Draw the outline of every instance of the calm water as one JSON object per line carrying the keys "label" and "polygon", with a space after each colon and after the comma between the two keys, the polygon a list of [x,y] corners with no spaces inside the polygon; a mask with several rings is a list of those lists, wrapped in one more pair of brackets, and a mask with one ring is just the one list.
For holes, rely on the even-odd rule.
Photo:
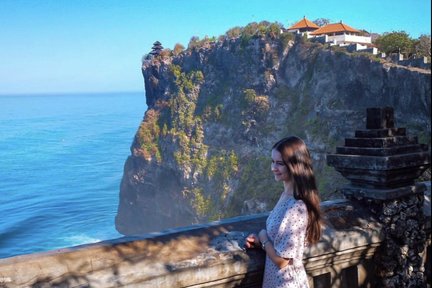
{"label": "calm water", "polygon": [[134,135],[146,109],[144,93],[116,93],[118,94],[0,96],[0,258],[82,244],[120,237],[114,226],[114,220],[117,210],[120,183],[126,158],[130,154],[129,149]]}

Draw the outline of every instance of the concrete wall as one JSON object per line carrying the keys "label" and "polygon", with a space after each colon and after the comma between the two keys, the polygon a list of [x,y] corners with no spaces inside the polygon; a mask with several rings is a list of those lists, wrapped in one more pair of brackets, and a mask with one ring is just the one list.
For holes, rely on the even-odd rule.
{"label": "concrete wall", "polygon": [[354,35],[350,35],[344,34],[345,35],[341,35],[329,36],[328,41],[333,42],[336,44],[344,43],[348,42],[349,43],[355,42],[356,43],[371,43],[371,37],[361,36]]}

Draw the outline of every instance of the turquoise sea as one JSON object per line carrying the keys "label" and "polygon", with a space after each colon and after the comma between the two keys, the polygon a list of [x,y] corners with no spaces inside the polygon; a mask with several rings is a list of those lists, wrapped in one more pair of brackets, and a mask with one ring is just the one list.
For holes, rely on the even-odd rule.
{"label": "turquoise sea", "polygon": [[89,243],[121,237],[115,229],[114,220],[117,210],[120,184],[124,163],[130,152],[131,143],[146,109],[144,93],[131,93],[46,95],[24,95],[0,96],[0,258],[43,251]]}

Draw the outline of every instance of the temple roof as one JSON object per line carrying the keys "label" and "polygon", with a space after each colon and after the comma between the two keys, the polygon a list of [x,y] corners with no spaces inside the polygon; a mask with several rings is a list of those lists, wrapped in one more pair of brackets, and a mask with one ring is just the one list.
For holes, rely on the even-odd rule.
{"label": "temple roof", "polygon": [[306,18],[304,16],[304,18],[296,23],[287,29],[289,30],[293,29],[297,29],[310,28],[317,29],[320,27],[314,23]]}
{"label": "temple roof", "polygon": [[345,32],[360,33],[360,31],[351,27],[346,24],[342,23],[342,21],[338,23],[334,23],[326,25],[312,32],[311,31],[311,35],[317,35],[333,33],[341,32]]}

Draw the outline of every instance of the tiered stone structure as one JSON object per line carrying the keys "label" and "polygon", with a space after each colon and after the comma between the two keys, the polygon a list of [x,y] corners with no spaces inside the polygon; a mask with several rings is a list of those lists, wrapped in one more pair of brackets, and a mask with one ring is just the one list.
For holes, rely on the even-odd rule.
{"label": "tiered stone structure", "polygon": [[378,287],[426,287],[422,258],[427,240],[425,229],[425,218],[423,211],[424,192],[426,188],[424,184],[417,184],[413,181],[419,177],[430,164],[430,156],[427,145],[422,145],[418,143],[417,137],[407,136],[405,128],[395,128],[393,108],[387,107],[383,108],[367,108],[367,117],[366,130],[359,130],[355,132],[355,138],[346,138],[344,147],[337,147],[336,154],[327,155],[327,165],[332,166],[352,183],[342,190],[343,194],[352,201],[360,203],[369,207],[383,225],[384,241],[376,258],[378,262],[378,276],[381,280]]}
{"label": "tiered stone structure", "polygon": [[154,56],[160,55],[160,54],[163,49],[163,48],[162,44],[158,41],[157,41],[153,43],[152,51],[148,54],[150,54]]}

